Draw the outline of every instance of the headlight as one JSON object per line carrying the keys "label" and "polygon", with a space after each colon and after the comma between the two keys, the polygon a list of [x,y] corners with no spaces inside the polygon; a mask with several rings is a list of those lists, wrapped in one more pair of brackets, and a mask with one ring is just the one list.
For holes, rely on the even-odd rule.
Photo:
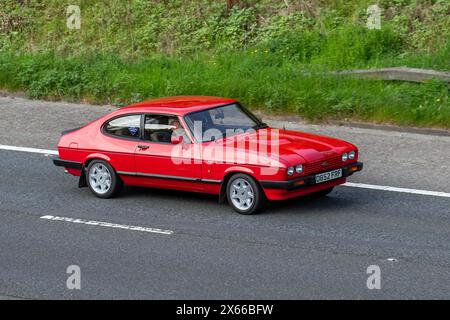
{"label": "headlight", "polygon": [[294,167],[289,167],[287,170],[287,174],[290,176],[294,174]]}
{"label": "headlight", "polygon": [[355,151],[352,151],[348,153],[348,159],[353,160],[354,160],[356,155]]}
{"label": "headlight", "polygon": [[348,154],[346,153],[345,152],[342,156],[342,161],[345,162],[348,160]]}
{"label": "headlight", "polygon": [[295,167],[295,171],[299,174],[301,174],[303,171],[303,167],[302,165],[298,165]]}

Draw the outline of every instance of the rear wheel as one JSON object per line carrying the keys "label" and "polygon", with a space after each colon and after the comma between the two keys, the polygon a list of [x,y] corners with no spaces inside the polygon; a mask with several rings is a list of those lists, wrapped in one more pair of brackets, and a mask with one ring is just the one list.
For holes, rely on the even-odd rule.
{"label": "rear wheel", "polygon": [[263,194],[259,186],[254,179],[249,176],[245,174],[235,174],[229,179],[226,190],[228,202],[233,208],[237,212],[241,214],[248,215],[257,213],[257,211],[261,209],[263,202]]}
{"label": "rear wheel", "polygon": [[120,180],[112,167],[106,162],[102,160],[94,160],[88,165],[87,172],[87,183],[92,193],[96,196],[100,198],[109,198],[113,197],[121,190],[122,184],[121,180]]}

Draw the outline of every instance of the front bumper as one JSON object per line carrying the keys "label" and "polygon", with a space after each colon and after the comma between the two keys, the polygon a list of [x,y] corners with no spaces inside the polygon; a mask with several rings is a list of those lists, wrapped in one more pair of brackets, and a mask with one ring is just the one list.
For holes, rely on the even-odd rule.
{"label": "front bumper", "polygon": [[[323,173],[331,171],[327,170],[325,171],[316,173],[316,174],[297,178],[295,179],[283,181],[261,181],[262,188],[272,189],[295,190],[306,187],[319,185],[326,184],[326,182],[317,184],[315,179],[316,175]],[[340,179],[346,178],[352,175],[353,173],[361,171],[363,168],[363,162],[357,162],[341,168],[336,168],[331,170],[343,169],[343,175]],[[335,180],[331,180],[327,182],[332,182]]]}

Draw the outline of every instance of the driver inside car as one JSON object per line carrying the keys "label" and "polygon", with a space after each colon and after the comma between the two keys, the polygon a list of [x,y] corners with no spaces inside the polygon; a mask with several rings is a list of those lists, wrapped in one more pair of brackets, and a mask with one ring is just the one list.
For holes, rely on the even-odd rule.
{"label": "driver inside car", "polygon": [[181,125],[180,121],[176,118],[170,118],[168,123],[170,127],[171,126],[172,126],[171,131],[172,129],[172,137],[183,137],[183,143],[189,143],[189,139],[185,131]]}

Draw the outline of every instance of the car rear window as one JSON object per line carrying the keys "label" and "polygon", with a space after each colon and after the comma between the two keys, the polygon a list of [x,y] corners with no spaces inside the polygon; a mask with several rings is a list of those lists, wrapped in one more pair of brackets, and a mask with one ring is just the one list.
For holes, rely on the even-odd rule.
{"label": "car rear window", "polygon": [[104,127],[104,131],[108,134],[119,137],[130,138],[134,138],[138,139],[140,136],[140,127],[141,115],[128,115],[130,116],[125,116],[113,119],[107,123]]}

